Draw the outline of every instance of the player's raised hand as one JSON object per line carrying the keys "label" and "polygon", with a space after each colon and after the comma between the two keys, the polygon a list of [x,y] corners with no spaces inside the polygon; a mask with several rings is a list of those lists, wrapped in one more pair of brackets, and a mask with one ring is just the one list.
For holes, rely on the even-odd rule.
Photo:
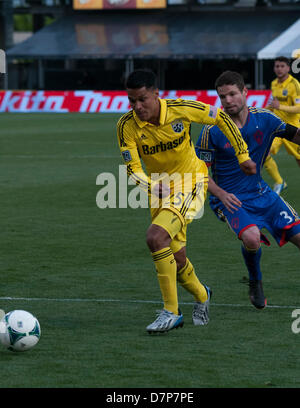
{"label": "player's raised hand", "polygon": [[252,175],[256,174],[256,163],[250,159],[245,161],[244,162],[239,164],[241,169],[244,173],[248,175]]}

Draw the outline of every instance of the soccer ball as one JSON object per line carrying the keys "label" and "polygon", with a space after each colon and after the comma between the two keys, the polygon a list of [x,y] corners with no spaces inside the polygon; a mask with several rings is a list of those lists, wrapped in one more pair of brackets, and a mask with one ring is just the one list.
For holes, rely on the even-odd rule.
{"label": "soccer ball", "polygon": [[26,351],[32,348],[38,343],[41,333],[40,325],[36,317],[30,313],[26,311],[22,310],[15,310],[5,314],[5,315],[0,322],[0,342],[7,348],[12,351]]}

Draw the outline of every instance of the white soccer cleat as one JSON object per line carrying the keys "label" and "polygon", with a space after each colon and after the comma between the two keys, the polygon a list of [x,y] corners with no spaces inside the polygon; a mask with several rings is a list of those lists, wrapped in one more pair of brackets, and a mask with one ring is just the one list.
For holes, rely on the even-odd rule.
{"label": "white soccer cleat", "polygon": [[283,190],[287,188],[287,184],[284,180],[283,183],[278,183],[274,184],[273,191],[279,195],[280,195],[280,194]]}
{"label": "white soccer cleat", "polygon": [[183,316],[179,310],[179,313],[181,314],[177,315],[164,309],[160,311],[158,316],[155,321],[151,324],[147,326],[146,330],[147,330],[149,334],[154,333],[162,333],[167,332],[175,328],[182,327],[184,323],[183,320]]}
{"label": "white soccer cleat", "polygon": [[204,302],[195,302],[193,309],[192,316],[193,321],[194,325],[198,326],[199,325],[204,325],[208,324],[209,320],[209,306],[212,293],[211,289],[205,285],[206,291],[207,289],[208,299]]}

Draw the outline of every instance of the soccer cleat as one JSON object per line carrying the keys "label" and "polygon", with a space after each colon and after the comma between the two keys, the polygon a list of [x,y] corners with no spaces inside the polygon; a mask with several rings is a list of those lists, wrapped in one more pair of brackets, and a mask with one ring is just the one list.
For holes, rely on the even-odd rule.
{"label": "soccer cleat", "polygon": [[179,309],[179,315],[177,315],[171,312],[164,309],[160,311],[158,316],[155,321],[151,324],[147,326],[146,330],[147,330],[149,334],[154,333],[162,333],[167,332],[175,328],[182,327],[184,323],[183,318],[183,316]]}
{"label": "soccer cleat", "polygon": [[258,309],[262,309],[266,306],[267,302],[266,298],[265,298],[262,285],[262,281],[260,280],[250,280],[249,283],[249,295],[251,303]]}
{"label": "soccer cleat", "polygon": [[208,297],[208,299],[204,302],[198,302],[200,301],[195,302],[192,313],[192,317],[194,325],[206,325],[209,321],[209,304],[212,296],[212,292],[210,288],[205,285],[204,285],[206,289]]}
{"label": "soccer cleat", "polygon": [[273,191],[279,195],[280,195],[280,194],[283,190],[287,188],[287,184],[284,180],[282,183],[278,183],[274,184]]}

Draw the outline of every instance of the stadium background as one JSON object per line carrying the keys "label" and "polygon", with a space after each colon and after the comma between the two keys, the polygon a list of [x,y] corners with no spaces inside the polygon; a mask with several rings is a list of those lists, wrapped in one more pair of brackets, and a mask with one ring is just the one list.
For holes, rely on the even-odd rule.
{"label": "stadium background", "polygon": [[[124,75],[135,67],[150,67],[158,73],[163,96],[189,95],[218,104],[213,88],[215,77],[225,69],[235,69],[244,74],[253,103],[262,107],[265,103],[273,74],[272,67],[275,54],[291,56],[299,41],[299,1],[177,1],[158,9],[124,9],[117,9],[112,3],[102,10],[74,10],[71,1],[48,0],[0,1],[0,46],[7,54],[7,73],[1,76],[0,109],[1,133],[0,185],[1,189],[1,260],[0,309],[24,309],[33,312],[41,322],[42,336],[37,347],[30,352],[16,355],[0,348],[0,357],[6,374],[1,377],[0,388],[94,387],[209,388],[213,387],[274,388],[288,387],[299,388],[299,335],[292,331],[293,311],[299,309],[299,256],[294,247],[288,245],[279,250],[273,240],[271,247],[263,249],[264,284],[269,306],[263,311],[255,310],[249,303],[239,243],[206,206],[204,217],[190,225],[188,253],[202,281],[214,289],[210,324],[197,332],[190,321],[191,300],[187,293],[179,291],[181,307],[186,319],[185,327],[166,336],[148,336],[144,329],[161,303],[150,254],[147,250],[144,237],[149,215],[147,209],[98,209],[95,199],[100,186],[96,184],[97,175],[106,171],[118,175],[120,157],[116,140],[115,127],[122,109],[126,109],[123,88]],[[283,196],[297,209],[300,205],[298,165],[283,150],[275,157],[289,186]],[[200,131],[198,126],[192,128],[194,141]],[[88,108],[78,115],[84,100]],[[111,107],[118,96],[116,113]],[[32,113],[34,105],[39,114]]]}

